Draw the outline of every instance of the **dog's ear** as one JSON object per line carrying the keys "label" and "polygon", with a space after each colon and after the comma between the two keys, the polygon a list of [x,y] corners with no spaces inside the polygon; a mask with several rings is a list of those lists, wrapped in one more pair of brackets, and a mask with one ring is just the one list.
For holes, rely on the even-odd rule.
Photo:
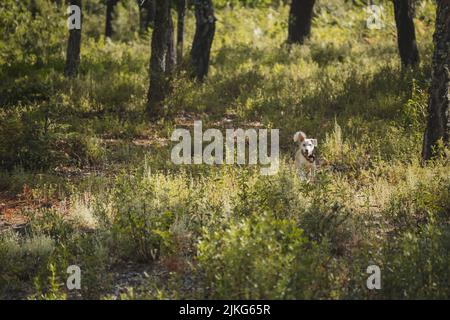
{"label": "dog's ear", "polygon": [[318,145],[318,143],[317,139],[311,139],[312,142],[315,147],[319,146]]}
{"label": "dog's ear", "polygon": [[300,131],[299,131],[297,132],[296,132],[293,138],[294,142],[299,142],[299,143],[304,141],[306,138],[306,136],[304,132]]}

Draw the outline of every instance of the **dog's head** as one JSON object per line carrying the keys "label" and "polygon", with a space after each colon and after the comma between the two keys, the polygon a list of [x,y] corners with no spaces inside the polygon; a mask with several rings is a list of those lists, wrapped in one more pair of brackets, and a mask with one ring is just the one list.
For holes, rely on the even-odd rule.
{"label": "dog's head", "polygon": [[296,132],[293,138],[295,143],[296,142],[299,144],[301,152],[306,159],[312,163],[315,159],[315,148],[317,145],[317,139],[309,139],[307,138],[305,133],[301,131],[297,131],[299,132]]}

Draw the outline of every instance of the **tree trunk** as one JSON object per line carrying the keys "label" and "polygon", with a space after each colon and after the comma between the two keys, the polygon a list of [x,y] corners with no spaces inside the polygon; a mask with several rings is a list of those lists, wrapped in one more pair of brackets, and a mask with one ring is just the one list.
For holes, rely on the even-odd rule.
{"label": "tree trunk", "polygon": [[107,0],[106,5],[106,15],[105,34],[105,38],[111,38],[113,34],[113,29],[112,24],[114,16],[114,9],[118,2],[118,0]]}
{"label": "tree trunk", "polygon": [[148,30],[148,27],[153,27],[155,19],[156,11],[156,4],[155,0],[146,0],[147,2],[147,7],[146,5],[147,14],[146,27]]}
{"label": "tree trunk", "polygon": [[177,60],[176,55],[176,50],[174,40],[174,27],[170,6],[169,7],[168,21],[167,40],[167,50],[166,65],[166,69],[167,73],[171,73],[174,71],[176,64]]}
{"label": "tree trunk", "polygon": [[216,19],[214,15],[213,5],[211,0],[195,0],[196,29],[192,46],[191,57],[194,75],[201,82],[208,73],[210,53],[215,31],[215,23]]}
{"label": "tree trunk", "polygon": [[414,23],[413,19],[415,12],[415,0],[394,0],[394,4],[395,18],[397,29],[397,37],[399,52],[403,66],[416,66],[419,62],[419,53],[417,47]]}
{"label": "tree trunk", "polygon": [[310,37],[314,3],[315,5],[315,0],[292,0],[289,17],[288,36],[287,42],[291,44],[295,43],[302,44],[304,43],[306,39]]}
{"label": "tree trunk", "polygon": [[148,94],[147,112],[151,118],[157,118],[162,115],[163,107],[163,102],[166,95],[168,82],[166,72],[166,61],[168,48],[167,33],[168,33],[169,1],[165,0],[155,0],[156,4],[154,27],[151,43],[150,74],[150,84]]}
{"label": "tree trunk", "polygon": [[140,30],[141,35],[147,31],[149,27],[153,27],[153,25],[155,17],[155,0],[137,0],[137,1],[139,8]]}
{"label": "tree trunk", "polygon": [[[65,70],[65,75],[69,77],[74,77],[78,73],[78,69],[80,62],[81,35],[81,28],[79,29],[75,29],[69,30],[69,36],[67,50]],[[82,7],[81,0],[71,0],[69,5],[75,5],[79,7],[82,12]],[[81,14],[81,24],[82,22],[82,13]]]}
{"label": "tree trunk", "polygon": [[35,18],[38,13],[38,8],[36,2],[36,0],[31,0],[30,7],[31,12],[32,16],[32,18]]}
{"label": "tree trunk", "polygon": [[427,127],[424,136],[423,148],[422,155],[424,160],[428,160],[435,156],[435,148],[441,138],[444,145],[448,146],[450,125],[449,105],[450,67],[450,0],[437,1],[436,24],[434,36],[434,52],[432,64],[432,80],[429,95],[428,110]]}
{"label": "tree trunk", "polygon": [[186,5],[186,0],[178,0],[177,3],[177,64],[181,66],[183,58],[184,36],[185,23]]}

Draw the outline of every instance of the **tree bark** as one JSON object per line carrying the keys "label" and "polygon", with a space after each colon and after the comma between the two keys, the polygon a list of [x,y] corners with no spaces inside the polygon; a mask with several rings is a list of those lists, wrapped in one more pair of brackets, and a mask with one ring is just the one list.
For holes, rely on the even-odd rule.
{"label": "tree bark", "polygon": [[[81,28],[79,29],[75,29],[69,30],[69,36],[67,49],[65,71],[65,75],[68,77],[73,77],[77,75],[80,62],[81,37]],[[79,7],[81,11],[81,22],[82,20],[82,0],[71,0],[69,5],[75,5]]]}
{"label": "tree bark", "polygon": [[36,0],[31,0],[30,7],[31,12],[32,16],[32,18],[35,18],[38,13],[38,8],[36,2]]}
{"label": "tree bark", "polygon": [[155,0],[137,0],[138,6],[139,6],[140,32],[141,34],[145,33],[148,29],[149,27],[153,27],[153,25],[155,17]]}
{"label": "tree bark", "polygon": [[450,67],[450,0],[437,1],[436,25],[434,36],[434,52],[432,64],[432,78],[429,93],[427,125],[424,136],[422,155],[424,160],[428,160],[432,158],[436,155],[435,148],[438,144],[438,141],[442,139],[443,144],[448,146],[450,125],[449,105]]}
{"label": "tree bark", "polygon": [[154,28],[152,35],[151,46],[150,71],[150,84],[148,93],[147,112],[151,118],[157,118],[161,116],[163,111],[163,102],[166,96],[168,81],[166,71],[166,62],[168,47],[167,35],[168,31],[169,1],[165,0],[155,0],[156,6]]}
{"label": "tree bark", "polygon": [[106,15],[105,34],[105,38],[111,38],[113,34],[113,29],[112,24],[114,16],[114,9],[118,2],[118,0],[107,0],[106,5]]}
{"label": "tree bark", "polygon": [[196,29],[192,46],[191,55],[194,77],[201,81],[208,75],[210,53],[215,32],[215,23],[216,19],[214,15],[213,5],[211,0],[195,0],[195,6]]}
{"label": "tree bark", "polygon": [[151,27],[153,27],[155,19],[156,11],[156,4],[155,0],[146,0],[147,2],[147,7],[146,5],[147,13],[146,28]]}
{"label": "tree bark", "polygon": [[185,23],[186,5],[186,0],[178,0],[177,3],[177,64],[181,66],[183,58],[184,36]]}
{"label": "tree bark", "polygon": [[417,47],[416,39],[414,22],[413,20],[415,12],[415,0],[394,0],[395,19],[397,28],[397,39],[399,52],[403,66],[416,66],[419,62],[419,53]]}
{"label": "tree bark", "polygon": [[171,13],[170,4],[169,6],[168,22],[167,41],[167,48],[166,67],[167,73],[172,73],[174,70],[177,62],[176,51],[174,40],[174,25]]}
{"label": "tree bark", "polygon": [[309,38],[311,31],[311,27],[315,0],[292,0],[289,17],[288,34],[288,38],[287,42],[291,44],[303,44],[307,38]]}

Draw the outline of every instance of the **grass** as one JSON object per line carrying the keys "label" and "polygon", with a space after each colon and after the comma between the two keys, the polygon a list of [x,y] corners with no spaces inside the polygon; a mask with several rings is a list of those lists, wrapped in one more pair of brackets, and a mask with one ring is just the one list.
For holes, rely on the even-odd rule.
{"label": "grass", "polygon": [[[144,117],[148,76],[150,34],[138,37],[135,5],[122,5],[117,12],[116,36],[110,42],[101,38],[103,11],[99,1],[93,1],[86,13],[80,76],[71,81],[62,76],[66,38],[62,10],[40,3],[44,14],[34,19],[14,1],[6,1],[1,27],[7,31],[17,21],[27,21],[31,33],[9,34],[0,50],[0,104],[1,221],[28,221],[26,227],[0,232],[0,298],[37,299],[165,299],[169,298],[330,299],[449,298],[450,261],[449,250],[450,177],[446,158],[422,165],[420,158],[431,63],[434,4],[424,0],[417,8],[416,28],[422,64],[415,70],[401,70],[396,44],[392,6],[385,4],[385,27],[380,30],[367,30],[363,8],[334,1],[318,2],[312,37],[305,46],[285,46],[288,7],[224,8],[217,9],[217,31],[213,46],[210,75],[202,85],[192,81],[182,69],[173,79],[173,91],[165,102],[168,117],[154,124]],[[260,176],[258,168],[242,166],[174,165],[170,160],[170,136],[175,127],[192,127],[193,120],[202,120],[204,127],[226,128],[231,123],[234,128],[261,126],[280,129],[281,167],[276,176]],[[322,166],[314,183],[301,182],[294,171],[292,135],[300,129],[318,140]],[[82,269],[82,289],[76,292],[65,289],[66,268],[74,263]],[[366,268],[374,263],[381,268],[382,290],[371,291],[366,288]],[[147,275],[118,288],[119,277],[129,278],[129,270]],[[188,14],[186,43],[193,41],[193,13]],[[44,24],[52,31],[39,31]]]}

